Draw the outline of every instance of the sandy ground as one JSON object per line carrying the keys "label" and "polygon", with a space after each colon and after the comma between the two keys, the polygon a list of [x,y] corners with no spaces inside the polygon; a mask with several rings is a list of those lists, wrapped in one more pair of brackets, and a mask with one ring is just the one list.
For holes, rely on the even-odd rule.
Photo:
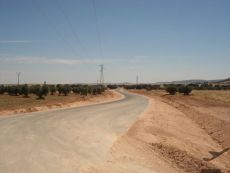
{"label": "sandy ground", "polygon": [[[33,106],[25,108],[19,108],[11,110],[8,109],[4,110],[0,110],[0,116],[7,115],[11,115],[25,113],[41,111],[53,110],[63,108],[68,108],[85,106],[90,105],[103,103],[118,100],[123,98],[123,95],[113,90],[108,90],[103,93],[104,94],[92,96],[82,97],[75,99],[78,101],[74,101],[73,98],[69,99],[67,98],[70,96],[66,96],[67,99],[60,100],[59,102],[50,103],[46,105],[40,106]],[[52,96],[55,97],[59,97],[57,96]]]}
{"label": "sandy ground", "polygon": [[135,91],[141,93],[139,94],[144,94],[159,100],[172,106],[185,114],[189,118],[195,122],[204,130],[218,143],[224,148],[230,147],[230,91],[195,91],[189,96],[185,96],[177,94],[176,96],[167,95],[164,91],[151,91],[153,92]]}
{"label": "sandy ground", "polygon": [[148,100],[144,97],[125,92],[121,92],[126,96],[124,98],[113,102],[65,109],[28,113],[12,116],[0,116],[0,173],[77,173],[93,166],[98,165],[104,161],[112,146],[119,136],[126,132],[129,127],[136,121],[139,116],[148,105]]}
{"label": "sandy ground", "polygon": [[[207,107],[207,104],[199,104],[196,99],[195,103],[200,105],[199,107],[191,106],[191,102],[190,98],[186,103],[184,99],[182,106],[181,99],[177,100],[170,97],[162,97],[158,94],[154,94],[144,91],[139,91],[138,94],[144,94],[150,98],[150,102],[148,107],[138,120],[133,124],[129,130],[116,141],[107,156],[108,159],[96,167],[92,167],[83,172],[92,173],[175,173],[179,173],[183,172],[198,173],[204,170],[208,169],[213,171],[218,170],[225,173],[230,172],[230,154],[228,149],[229,145],[229,118],[230,114],[228,114],[229,108],[227,104],[223,109],[223,105]],[[209,161],[213,155],[217,157]],[[217,116],[221,112],[223,116]],[[227,151],[222,154],[218,152]],[[210,134],[210,130],[215,131]]]}
{"label": "sandy ground", "polygon": [[[147,101],[141,97],[131,94],[127,94],[125,99],[115,102],[95,106],[69,109],[58,110],[55,112],[37,112],[30,116],[17,116],[10,118],[3,118],[0,122],[0,136],[1,148],[3,155],[0,155],[0,168],[6,172],[31,172],[71,172],[96,173],[199,173],[203,170],[212,170],[212,172],[208,171],[202,173],[220,173],[213,170],[219,170],[223,173],[230,173],[230,154],[228,149],[230,140],[229,119],[230,106],[228,100],[228,93],[217,92],[215,97],[212,93],[195,93],[190,96],[170,96],[160,92],[132,91],[144,95],[149,99],[149,104],[143,113]],[[27,142],[27,146],[22,146]]]}

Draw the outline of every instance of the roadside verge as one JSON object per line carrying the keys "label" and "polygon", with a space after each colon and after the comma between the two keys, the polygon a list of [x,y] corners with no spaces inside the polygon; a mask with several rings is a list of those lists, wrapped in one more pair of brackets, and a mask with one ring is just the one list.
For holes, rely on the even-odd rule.
{"label": "roadside verge", "polygon": [[25,108],[21,108],[10,110],[1,110],[0,112],[0,116],[11,115],[15,115],[25,113],[36,112],[41,111],[46,111],[60,109],[72,108],[85,106],[94,105],[98,104],[107,103],[120,100],[124,98],[124,95],[123,95],[115,90],[109,90],[104,93],[100,95],[93,96],[87,97],[82,97],[80,98],[76,101],[63,102],[61,101],[57,103],[46,104],[41,106],[33,106]]}
{"label": "roadside verge", "polygon": [[130,128],[125,134],[118,138],[112,147],[105,162],[98,166],[89,168],[90,169],[84,172],[91,173],[120,173],[124,172],[129,173],[180,173],[185,172],[198,173],[206,169],[213,170],[219,170],[223,173],[228,173],[230,169],[229,160],[230,159],[228,153],[225,153],[219,157],[208,162],[203,159],[211,157],[210,153],[211,151],[215,152],[222,151],[222,146],[217,143],[209,134],[181,111],[169,104],[163,102],[156,97],[149,97],[150,102],[148,107],[140,117]]}

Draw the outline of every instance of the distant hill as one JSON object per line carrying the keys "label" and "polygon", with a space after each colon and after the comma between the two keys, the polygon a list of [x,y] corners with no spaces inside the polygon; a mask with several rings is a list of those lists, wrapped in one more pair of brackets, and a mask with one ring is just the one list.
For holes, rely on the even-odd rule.
{"label": "distant hill", "polygon": [[210,80],[196,79],[188,80],[174,81],[168,82],[158,82],[155,84],[198,84],[209,83],[224,84],[230,84],[230,78],[226,78],[228,79],[224,79]]}
{"label": "distant hill", "polygon": [[158,82],[155,84],[201,84],[207,82],[207,80],[197,79],[194,79],[190,80],[184,80],[178,81],[164,82]]}
{"label": "distant hill", "polygon": [[214,82],[214,81],[211,83],[218,83],[216,84],[226,85],[230,84],[230,78],[226,78],[228,79],[225,79],[217,81]]}

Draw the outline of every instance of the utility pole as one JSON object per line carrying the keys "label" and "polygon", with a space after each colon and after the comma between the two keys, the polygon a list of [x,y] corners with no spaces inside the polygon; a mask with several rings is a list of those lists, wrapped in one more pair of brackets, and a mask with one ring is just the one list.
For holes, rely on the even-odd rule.
{"label": "utility pole", "polygon": [[103,73],[104,69],[104,67],[102,63],[100,66],[99,64],[100,68],[100,84],[104,84],[104,73],[103,75],[104,71]]}
{"label": "utility pole", "polygon": [[17,83],[19,86],[20,80],[20,78],[21,72],[17,72],[16,75],[17,73]]}
{"label": "utility pole", "polygon": [[138,85],[138,82],[139,78],[137,74],[136,79],[136,85]]}

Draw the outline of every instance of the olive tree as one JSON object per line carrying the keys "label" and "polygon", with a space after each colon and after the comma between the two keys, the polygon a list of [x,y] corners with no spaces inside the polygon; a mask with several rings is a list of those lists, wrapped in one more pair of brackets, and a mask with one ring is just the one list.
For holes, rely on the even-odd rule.
{"label": "olive tree", "polygon": [[0,94],[4,94],[6,91],[6,87],[4,85],[0,85]]}
{"label": "olive tree", "polygon": [[25,95],[24,96],[24,97],[28,97],[29,93],[29,86],[27,84],[23,84],[25,85],[22,85],[21,90],[21,94]]}
{"label": "olive tree", "polygon": [[71,89],[71,87],[70,86],[66,84],[67,85],[62,86],[62,93],[66,96],[70,93]]}
{"label": "olive tree", "polygon": [[50,94],[53,95],[54,95],[54,94],[57,90],[56,86],[54,85],[49,85]]}
{"label": "olive tree", "polygon": [[166,87],[166,92],[167,92],[171,95],[175,95],[177,91],[177,89],[174,85],[170,85]]}
{"label": "olive tree", "polygon": [[189,95],[191,93],[192,89],[191,87],[187,86],[183,86],[179,87],[178,91],[180,92],[178,93],[183,93],[185,95]]}
{"label": "olive tree", "polygon": [[35,85],[31,88],[31,92],[37,96],[38,96],[38,99],[45,99],[44,95],[45,96],[47,96],[47,95],[49,91],[49,88],[48,87],[45,83],[44,85],[40,86],[42,85]]}

